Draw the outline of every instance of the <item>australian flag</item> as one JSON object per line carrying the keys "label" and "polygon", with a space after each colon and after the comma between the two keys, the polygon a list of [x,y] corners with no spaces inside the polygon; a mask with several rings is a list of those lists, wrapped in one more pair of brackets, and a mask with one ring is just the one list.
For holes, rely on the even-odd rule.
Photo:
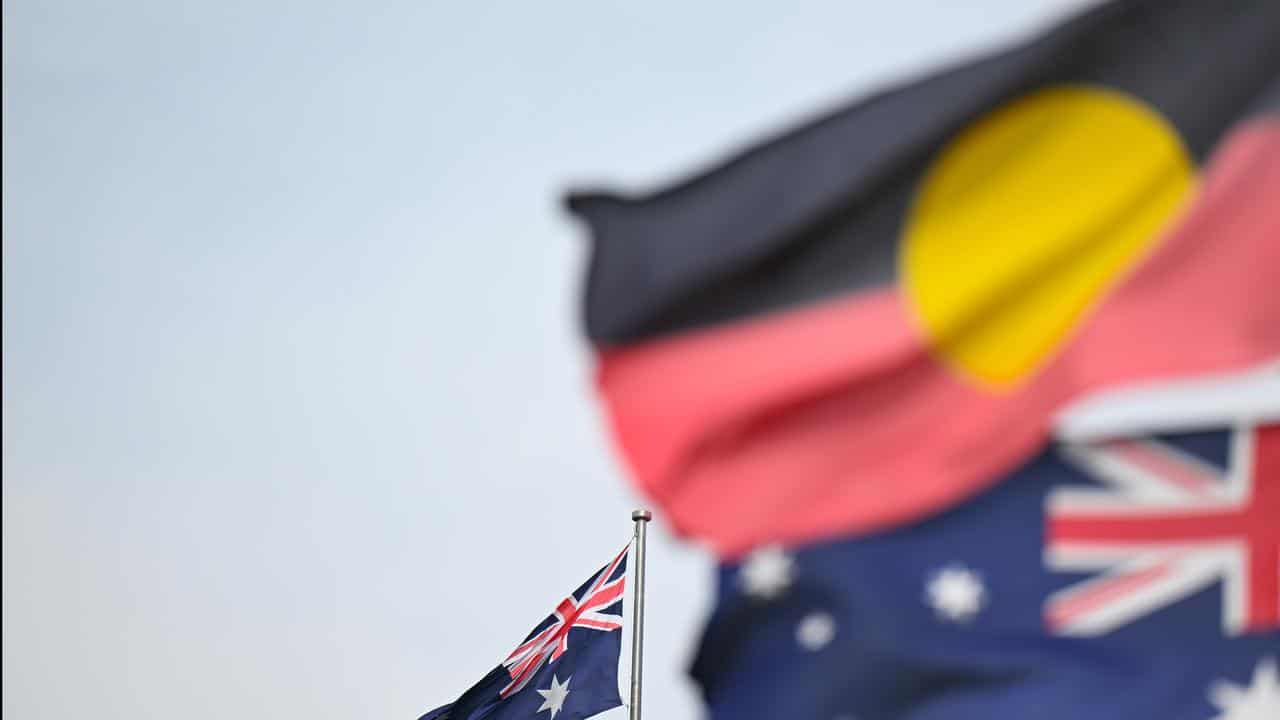
{"label": "australian flag", "polygon": [[419,720],[531,720],[573,720],[589,717],[622,705],[617,677],[621,647],[628,547],[556,606],[552,614],[542,621],[506,659],[456,701],[427,713]]}
{"label": "australian flag", "polygon": [[693,669],[714,719],[801,718],[964,720],[1033,716],[1041,720],[1156,718],[1171,720],[1256,720],[1280,715],[1280,427],[1274,420],[1207,429],[1179,428],[1164,432],[1099,436],[1055,443],[978,498],[927,520],[882,533],[790,547],[766,546],[721,567],[717,603]]}

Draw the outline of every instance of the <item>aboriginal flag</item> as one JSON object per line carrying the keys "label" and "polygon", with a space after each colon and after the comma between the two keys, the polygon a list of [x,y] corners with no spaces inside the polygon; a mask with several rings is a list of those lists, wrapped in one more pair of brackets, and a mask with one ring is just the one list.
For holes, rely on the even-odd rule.
{"label": "aboriginal flag", "polygon": [[597,383],[619,445],[642,489],[659,503],[678,532],[709,542],[730,563],[761,545],[808,543],[890,530],[936,515],[974,498],[1045,451],[1062,410],[1099,392],[1253,368],[1280,356],[1280,1],[1122,0],[1091,9],[1023,44],[877,94],[767,141],[673,187],[640,196],[597,191],[573,193],[568,207],[588,225],[593,242],[585,293],[586,328],[598,355]]}

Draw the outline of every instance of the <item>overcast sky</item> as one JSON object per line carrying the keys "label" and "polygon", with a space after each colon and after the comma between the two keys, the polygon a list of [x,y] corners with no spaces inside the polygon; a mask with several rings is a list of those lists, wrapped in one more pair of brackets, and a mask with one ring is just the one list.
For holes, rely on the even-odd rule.
{"label": "overcast sky", "polygon": [[[4,3],[3,256],[3,709],[6,720],[282,717],[409,719],[454,697],[496,664],[553,605],[627,541],[633,495],[590,395],[590,357],[576,322],[583,237],[557,206],[564,187],[600,179],[639,189],[677,177],[742,143],[848,97],[1025,32],[1082,0],[708,3],[325,1],[8,0]],[[696,694],[683,676],[710,591],[710,558],[669,538],[659,516],[651,549],[646,712],[650,718],[698,717]]]}

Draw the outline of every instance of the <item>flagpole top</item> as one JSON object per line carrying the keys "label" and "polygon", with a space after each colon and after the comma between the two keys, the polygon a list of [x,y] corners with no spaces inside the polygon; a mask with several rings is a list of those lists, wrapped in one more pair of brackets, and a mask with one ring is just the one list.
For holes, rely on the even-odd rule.
{"label": "flagpole top", "polygon": [[649,522],[652,518],[652,513],[646,509],[635,509],[632,513],[632,521],[642,521]]}

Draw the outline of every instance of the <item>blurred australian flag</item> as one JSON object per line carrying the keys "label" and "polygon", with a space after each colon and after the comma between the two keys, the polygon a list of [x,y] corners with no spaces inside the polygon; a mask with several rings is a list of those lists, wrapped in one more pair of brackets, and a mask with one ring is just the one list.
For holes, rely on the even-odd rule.
{"label": "blurred australian flag", "polygon": [[926,521],[874,535],[790,547],[766,546],[720,568],[717,605],[693,668],[713,718],[809,718],[959,720],[1034,716],[1039,720],[1154,718],[1177,720],[1258,720],[1280,717],[1280,634],[1275,630],[1280,618],[1280,425],[1243,424],[1227,428],[1062,442],[1044,451],[979,498]]}
{"label": "blurred australian flag", "polygon": [[624,622],[623,611],[629,546],[558,605],[503,662],[454,702],[428,712],[419,720],[531,720],[575,720],[589,717],[621,705],[618,672]]}

